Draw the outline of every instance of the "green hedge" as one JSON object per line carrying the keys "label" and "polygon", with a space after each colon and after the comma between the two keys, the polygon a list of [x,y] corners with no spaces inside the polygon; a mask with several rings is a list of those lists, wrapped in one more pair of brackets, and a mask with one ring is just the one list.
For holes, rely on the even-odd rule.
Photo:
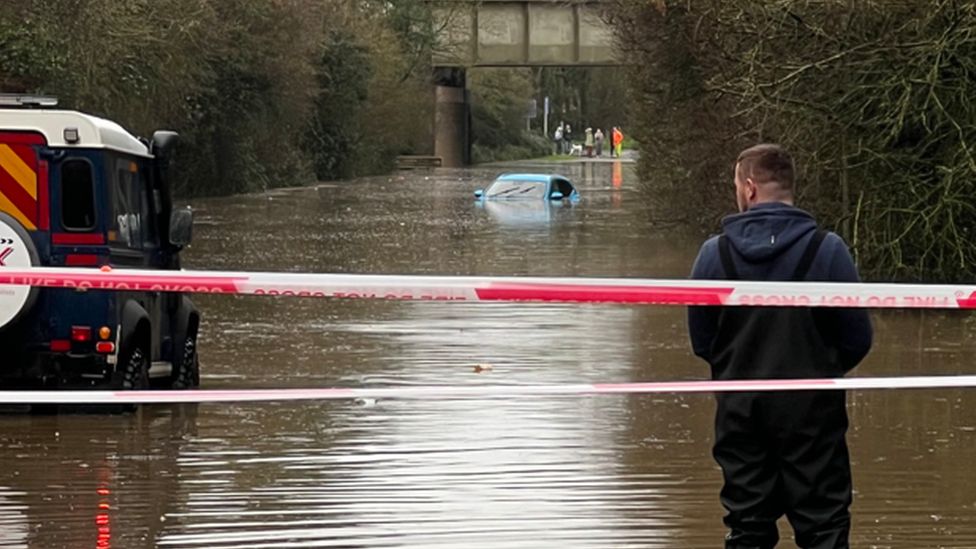
{"label": "green hedge", "polygon": [[632,2],[620,0],[612,11],[612,21],[631,66],[632,95],[639,125],[634,132],[644,152],[639,168],[662,213],[711,228],[732,203],[732,164],[740,148],[762,141],[781,142],[793,152],[798,164],[800,205],[815,212],[826,225],[841,232],[855,248],[861,267],[871,278],[917,280],[970,280],[976,273],[976,211],[972,197],[976,194],[976,39],[976,10],[972,3],[949,0],[864,1],[718,0]]}

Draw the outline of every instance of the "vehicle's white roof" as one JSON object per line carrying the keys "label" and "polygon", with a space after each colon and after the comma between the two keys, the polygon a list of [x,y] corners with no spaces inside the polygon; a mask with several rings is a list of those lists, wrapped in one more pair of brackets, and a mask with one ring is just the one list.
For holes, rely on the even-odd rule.
{"label": "vehicle's white roof", "polygon": [[[75,111],[39,109],[0,109],[0,131],[28,131],[42,133],[50,147],[81,148],[102,148],[147,157],[151,156],[146,146],[134,136],[115,122]],[[64,139],[65,128],[77,128],[79,137],[79,142],[68,144]]]}

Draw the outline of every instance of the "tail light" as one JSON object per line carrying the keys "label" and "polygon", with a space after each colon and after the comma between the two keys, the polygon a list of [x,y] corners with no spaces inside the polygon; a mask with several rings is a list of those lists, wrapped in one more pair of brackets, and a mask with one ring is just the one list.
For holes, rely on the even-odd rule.
{"label": "tail light", "polygon": [[71,340],[52,340],[50,343],[50,350],[53,352],[69,352],[71,349]]}
{"label": "tail light", "polygon": [[71,331],[71,340],[75,342],[86,342],[91,341],[91,328],[87,326],[72,326]]}
{"label": "tail light", "polygon": [[112,354],[115,350],[115,346],[114,342],[106,341],[100,341],[95,344],[95,352],[103,354]]}

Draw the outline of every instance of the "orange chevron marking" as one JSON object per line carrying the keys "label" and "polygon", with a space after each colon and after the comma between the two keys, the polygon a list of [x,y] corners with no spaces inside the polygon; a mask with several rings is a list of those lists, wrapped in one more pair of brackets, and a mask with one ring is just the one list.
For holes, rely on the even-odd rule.
{"label": "orange chevron marking", "polygon": [[0,166],[12,176],[15,181],[30,195],[32,199],[36,200],[37,196],[37,177],[35,172],[8,144],[0,143]]}
{"label": "orange chevron marking", "polygon": [[23,213],[0,191],[0,210],[12,216],[28,230],[33,231],[37,228],[33,221]]}

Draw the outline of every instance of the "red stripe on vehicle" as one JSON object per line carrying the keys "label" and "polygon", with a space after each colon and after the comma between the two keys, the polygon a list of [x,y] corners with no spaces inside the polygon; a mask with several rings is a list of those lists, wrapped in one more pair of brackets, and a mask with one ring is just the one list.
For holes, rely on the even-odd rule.
{"label": "red stripe on vehicle", "polygon": [[38,228],[45,231],[50,230],[50,205],[48,189],[48,162],[42,160],[38,162],[37,181]]}
{"label": "red stripe on vehicle", "polygon": [[99,233],[54,233],[52,236],[52,243],[56,245],[101,245],[105,243],[105,238],[103,234]]}
{"label": "red stripe on vehicle", "polygon": [[47,145],[45,138],[41,134],[30,132],[0,132],[0,142],[8,144],[39,145]]}
{"label": "red stripe on vehicle", "polygon": [[495,283],[486,288],[475,288],[479,300],[528,301],[613,302],[624,303],[722,305],[733,292],[733,288],[696,288],[641,286],[555,285],[515,284]]}
{"label": "red stripe on vehicle", "polygon": [[33,147],[29,145],[7,143],[11,150],[29,167],[33,170],[36,171],[37,158]]}

